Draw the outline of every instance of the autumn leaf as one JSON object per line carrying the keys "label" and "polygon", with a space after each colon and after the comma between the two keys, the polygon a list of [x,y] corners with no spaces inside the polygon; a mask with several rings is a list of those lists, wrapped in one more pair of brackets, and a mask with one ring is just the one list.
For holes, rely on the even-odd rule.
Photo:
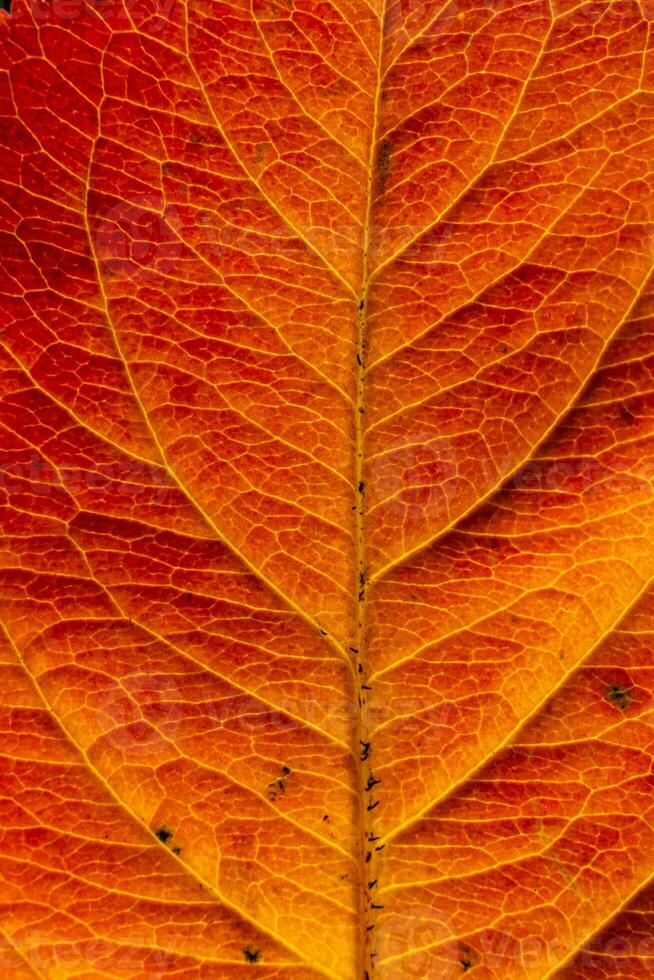
{"label": "autumn leaf", "polygon": [[276,978],[280,980],[451,980],[604,980],[651,977],[654,949],[654,2],[630,0],[14,0],[0,16],[1,471],[0,668],[0,978]]}

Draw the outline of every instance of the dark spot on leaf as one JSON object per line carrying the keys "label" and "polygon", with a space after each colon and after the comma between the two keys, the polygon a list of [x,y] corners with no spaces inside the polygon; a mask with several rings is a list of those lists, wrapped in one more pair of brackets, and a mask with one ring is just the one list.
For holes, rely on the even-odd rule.
{"label": "dark spot on leaf", "polygon": [[259,961],[261,957],[261,953],[259,949],[251,945],[250,945],[243,948],[243,954],[245,961],[251,963],[255,963]]}
{"label": "dark spot on leaf", "polygon": [[325,822],[329,822],[329,816],[328,814],[324,814],[322,817],[322,821]]}
{"label": "dark spot on leaf", "polygon": [[379,150],[377,164],[379,176],[380,192],[384,194],[386,186],[389,169],[392,150],[392,145],[390,140],[386,139],[382,141]]}
{"label": "dark spot on leaf", "polygon": [[605,692],[605,699],[622,711],[627,710],[633,701],[633,695],[629,689],[619,684],[613,684],[608,686]]}
{"label": "dark spot on leaf", "polygon": [[167,843],[171,839],[173,835],[171,830],[164,826],[160,826],[155,832],[155,836],[163,843]]}
{"label": "dark spot on leaf", "polygon": [[172,848],[172,854],[177,855],[181,854],[182,848],[178,846],[176,846]]}
{"label": "dark spot on leaf", "polygon": [[257,164],[261,163],[264,159],[266,155],[268,147],[267,143],[261,143],[256,145],[255,150],[253,156],[253,162]]}
{"label": "dark spot on leaf", "polygon": [[464,973],[472,969],[478,962],[474,950],[467,946],[459,946],[459,963]]}
{"label": "dark spot on leaf", "polygon": [[269,791],[268,795],[269,799],[273,800],[277,798],[278,793],[285,794],[286,790],[286,786],[285,777],[289,776],[292,772],[291,768],[284,764],[280,769],[281,777],[276,778],[275,780],[268,784]]}
{"label": "dark spot on leaf", "polygon": [[633,423],[635,420],[635,415],[623,404],[621,404],[619,411],[620,418],[624,423],[629,424]]}
{"label": "dark spot on leaf", "polygon": [[110,261],[108,262],[100,262],[100,271],[102,275],[107,277],[112,278],[116,275],[116,263]]}

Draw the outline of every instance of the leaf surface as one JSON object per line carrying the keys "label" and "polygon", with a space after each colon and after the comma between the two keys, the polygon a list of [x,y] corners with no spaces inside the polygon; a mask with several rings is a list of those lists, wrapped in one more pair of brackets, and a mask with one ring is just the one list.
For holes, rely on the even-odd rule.
{"label": "leaf surface", "polygon": [[654,8],[649,0],[201,0],[193,4],[138,0],[101,4],[17,1],[0,22],[0,230],[2,265],[0,448],[2,471],[0,977],[29,977],[337,978],[526,980],[649,977],[654,953],[654,666],[654,282]]}

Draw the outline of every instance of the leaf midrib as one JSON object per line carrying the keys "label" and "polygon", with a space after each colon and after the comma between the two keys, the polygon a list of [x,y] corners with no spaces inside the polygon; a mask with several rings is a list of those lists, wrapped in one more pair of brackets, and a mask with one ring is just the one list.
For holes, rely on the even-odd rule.
{"label": "leaf midrib", "polygon": [[373,812],[367,809],[368,776],[372,777],[371,765],[363,765],[374,752],[373,748],[360,752],[361,748],[371,744],[371,730],[366,711],[368,692],[364,687],[368,675],[366,641],[367,564],[365,534],[365,491],[364,450],[366,397],[367,321],[371,272],[371,243],[375,164],[379,123],[386,10],[386,0],[382,0],[380,9],[375,92],[372,110],[365,209],[362,246],[362,268],[358,311],[356,360],[355,364],[357,397],[354,415],[355,437],[354,484],[358,498],[355,513],[355,546],[353,607],[356,617],[355,647],[358,653],[356,718],[354,752],[366,756],[359,761],[359,885],[360,917],[359,944],[355,967],[358,976],[369,977],[373,973],[374,959],[371,955],[374,927],[371,905],[372,901],[367,880],[377,880],[378,853],[370,844],[370,839],[374,837]]}

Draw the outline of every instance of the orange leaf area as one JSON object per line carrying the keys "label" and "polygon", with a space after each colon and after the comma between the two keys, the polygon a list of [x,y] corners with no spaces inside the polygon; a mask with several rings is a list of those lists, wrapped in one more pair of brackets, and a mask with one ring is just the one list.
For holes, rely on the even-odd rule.
{"label": "orange leaf area", "polygon": [[0,979],[338,980],[615,980],[646,980],[654,968],[654,1],[634,0],[15,0],[0,16],[0,289]]}

